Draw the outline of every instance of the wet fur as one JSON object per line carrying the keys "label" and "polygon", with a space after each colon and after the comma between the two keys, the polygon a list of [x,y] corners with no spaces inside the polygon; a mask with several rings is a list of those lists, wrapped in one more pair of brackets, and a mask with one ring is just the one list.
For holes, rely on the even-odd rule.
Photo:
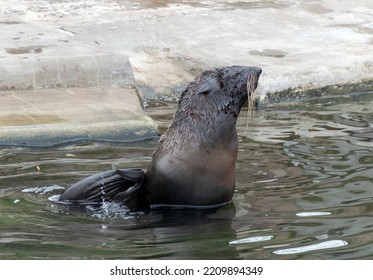
{"label": "wet fur", "polygon": [[[177,146],[183,146],[188,145],[192,142],[199,144],[206,152],[215,147],[218,142],[211,136],[219,124],[216,117],[220,114],[231,114],[235,120],[240,112],[241,106],[236,102],[244,104],[246,97],[250,98],[257,85],[257,79],[246,77],[241,75],[240,66],[233,66],[235,67],[218,68],[206,71],[187,86],[180,98],[177,111],[174,115],[174,119],[166,134],[161,140],[157,150],[161,154],[177,148]],[[237,96],[243,92],[248,92],[248,94],[237,100]]]}
{"label": "wet fur", "polygon": [[238,66],[233,66],[206,71],[189,84],[181,96],[178,108],[174,115],[172,124],[160,141],[144,179],[144,191],[150,204],[175,204],[190,205],[194,203],[200,205],[205,203],[210,205],[223,203],[231,200],[235,186],[235,167],[238,149],[238,142],[235,124],[239,113],[243,105],[252,94],[256,87],[261,70],[257,68]]}
{"label": "wet fur", "polygon": [[171,125],[164,136],[160,140],[157,148],[153,154],[153,159],[144,177],[138,169],[131,169],[116,171],[106,171],[104,178],[100,175],[94,175],[79,182],[62,194],[60,200],[67,201],[116,201],[121,202],[133,210],[143,209],[155,205],[182,205],[188,207],[215,207],[229,202],[232,198],[235,186],[235,167],[238,149],[238,142],[235,124],[238,115],[244,103],[251,98],[256,87],[261,72],[261,68],[241,66],[218,68],[206,71],[187,86],[180,98],[178,107]]}

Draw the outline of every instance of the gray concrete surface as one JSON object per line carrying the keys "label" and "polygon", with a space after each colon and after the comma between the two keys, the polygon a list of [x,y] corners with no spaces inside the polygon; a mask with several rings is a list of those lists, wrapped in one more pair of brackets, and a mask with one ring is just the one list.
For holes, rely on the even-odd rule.
{"label": "gray concrete surface", "polygon": [[9,91],[0,94],[1,108],[5,108],[0,111],[0,146],[48,146],[73,142],[97,142],[101,141],[128,142],[150,139],[155,137],[158,133],[156,124],[152,119],[144,114],[134,89],[112,88],[103,89],[99,88],[62,88],[55,89],[24,91]]}
{"label": "gray concrete surface", "polygon": [[[358,91],[373,90],[373,1],[321,0],[317,1],[283,0],[268,1],[210,0],[195,1],[181,0],[106,0],[1,0],[0,5],[0,102],[4,115],[9,115],[2,99],[17,92],[17,97],[27,93],[37,96],[42,93],[33,90],[60,88],[75,88],[74,92],[86,100],[88,92],[84,90],[80,93],[79,88],[128,89],[137,89],[141,96],[150,99],[177,99],[185,85],[205,69],[225,65],[239,64],[261,66],[263,71],[257,94],[263,102],[294,99],[353,90]],[[56,103],[65,98],[64,91],[50,90]],[[122,110],[125,111],[126,103],[122,102]],[[39,114],[37,106],[32,114]],[[116,113],[111,115],[112,120],[116,120]],[[57,116],[63,118],[63,112]]]}
{"label": "gray concrete surface", "polygon": [[290,89],[300,92],[327,86],[355,83],[369,84],[373,77],[373,2],[369,0],[349,1],[345,0],[291,1],[280,0],[270,1],[207,0],[203,1],[171,0],[110,0],[106,1],[92,0],[83,1],[71,0],[2,0],[0,6],[0,25],[2,37],[0,44],[0,89],[44,88],[50,86],[87,86],[116,84],[127,86],[136,82],[145,97],[152,98],[178,93],[185,84],[204,69],[228,64],[260,65],[264,70],[258,94],[263,98],[272,94]]}

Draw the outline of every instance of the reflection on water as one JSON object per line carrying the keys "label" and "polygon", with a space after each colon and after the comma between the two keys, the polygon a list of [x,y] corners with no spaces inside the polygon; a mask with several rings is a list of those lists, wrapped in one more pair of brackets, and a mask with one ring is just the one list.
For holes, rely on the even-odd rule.
{"label": "reflection on water", "polygon": [[297,254],[318,250],[323,250],[327,249],[340,247],[348,245],[347,241],[341,240],[328,240],[330,241],[321,242],[311,245],[302,246],[293,248],[276,250],[273,253],[281,255],[292,254]]}
{"label": "reflection on water", "polygon": [[[243,111],[238,121],[239,145],[239,156],[237,164],[237,185],[233,203],[216,210],[162,210],[143,213],[132,213],[118,204],[109,203],[98,209],[90,206],[74,208],[57,204],[53,202],[66,187],[80,179],[96,172],[113,168],[139,167],[146,169],[150,161],[156,142],[150,141],[129,146],[100,144],[80,145],[48,149],[0,148],[0,259],[40,259],[44,258],[65,259],[117,258],[122,259],[338,259],[373,259],[373,94],[368,94],[283,107],[262,108],[254,113],[253,120],[248,121]],[[172,117],[174,105],[170,105],[150,110],[149,114],[157,120],[164,132]]]}

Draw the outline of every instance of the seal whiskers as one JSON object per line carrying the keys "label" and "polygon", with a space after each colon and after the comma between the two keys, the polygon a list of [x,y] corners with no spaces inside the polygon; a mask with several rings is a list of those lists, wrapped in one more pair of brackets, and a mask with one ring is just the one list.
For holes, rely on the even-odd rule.
{"label": "seal whiskers", "polygon": [[248,109],[247,107],[246,121],[245,134],[248,130],[250,126],[251,129],[253,125],[253,118],[255,111],[254,111],[256,107],[255,104],[255,97],[254,95],[256,87],[255,85],[256,85],[258,81],[256,77],[252,76],[249,76],[247,82],[247,90],[248,94],[247,97]]}

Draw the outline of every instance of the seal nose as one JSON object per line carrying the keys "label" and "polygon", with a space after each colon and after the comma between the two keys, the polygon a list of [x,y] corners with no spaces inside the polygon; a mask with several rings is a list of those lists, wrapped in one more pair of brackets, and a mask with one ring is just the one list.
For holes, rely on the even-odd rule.
{"label": "seal nose", "polygon": [[255,73],[258,78],[259,78],[260,74],[261,76],[262,70],[260,67],[251,67],[253,68],[253,72]]}

